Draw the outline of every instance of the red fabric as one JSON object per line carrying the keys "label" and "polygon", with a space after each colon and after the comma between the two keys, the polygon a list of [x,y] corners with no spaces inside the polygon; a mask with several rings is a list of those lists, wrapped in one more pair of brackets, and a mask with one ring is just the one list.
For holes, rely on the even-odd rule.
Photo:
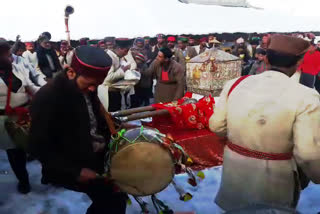
{"label": "red fabric", "polygon": [[161,80],[164,81],[169,81],[169,78],[168,71],[165,71],[162,67]]}
{"label": "red fabric", "polygon": [[289,160],[292,158],[293,154],[292,152],[290,153],[276,153],[278,154],[272,153],[266,153],[253,150],[234,144],[230,142],[228,142],[227,145],[231,150],[243,156],[244,156],[257,159],[266,160]]}
{"label": "red fabric", "polygon": [[228,98],[229,96],[234,89],[245,79],[251,75],[245,75],[247,76],[243,76],[238,79],[231,87],[228,93]]}
{"label": "red fabric", "polygon": [[162,133],[167,134],[171,134],[174,139],[185,151],[189,155],[193,162],[191,168],[195,170],[200,170],[216,166],[222,165],[223,161],[223,152],[225,143],[225,139],[218,136],[206,129],[196,130],[198,129],[184,129],[178,128],[168,120],[164,120],[163,122],[159,122],[153,121],[154,122],[143,125],[158,129]]}
{"label": "red fabric", "polygon": [[185,100],[192,97],[192,93],[187,92],[184,97],[178,100],[176,104],[172,103],[157,104],[151,105],[157,109],[164,109],[169,110],[170,116],[166,117],[155,117],[152,119],[158,123],[166,122],[164,121],[168,120],[178,128],[201,129],[208,128],[209,126],[208,122],[213,113],[213,107],[215,103],[214,98],[210,96],[209,97],[205,97],[200,100],[195,104],[191,104],[181,105]]}
{"label": "red fabric", "polygon": [[311,53],[309,50],[305,55],[302,63],[299,67],[298,70],[300,70],[305,73],[311,74],[312,75],[316,75],[319,73],[320,69],[320,52],[318,51],[313,52],[315,53]]}

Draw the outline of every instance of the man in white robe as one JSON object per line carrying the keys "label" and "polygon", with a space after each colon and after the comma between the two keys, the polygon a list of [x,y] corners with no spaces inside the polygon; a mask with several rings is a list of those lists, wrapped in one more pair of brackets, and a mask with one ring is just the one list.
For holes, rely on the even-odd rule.
{"label": "man in white robe", "polygon": [[224,158],[222,180],[216,202],[223,210],[227,211],[253,204],[272,204],[291,208],[295,208],[298,202],[301,188],[297,166],[299,166],[308,178],[315,183],[320,184],[320,96],[317,92],[298,83],[290,78],[295,72],[301,59],[309,47],[309,43],[301,39],[282,35],[275,35],[271,39],[267,54],[271,66],[271,70],[258,75],[250,76],[235,84],[236,80],[227,82],[215,107],[214,113],[209,122],[210,129],[218,135],[228,137],[224,152]]}
{"label": "man in white robe", "polygon": [[[107,54],[112,58],[112,66],[109,71],[107,76],[104,81],[101,87],[107,87],[109,92],[108,95],[104,95],[99,93],[99,91],[106,91],[104,90],[98,90],[98,95],[101,101],[105,100],[104,104],[105,108],[108,106],[108,111],[112,112],[116,111],[121,110],[122,96],[120,90],[112,87],[112,84],[124,79],[126,71],[136,69],[137,66],[132,56],[130,49],[133,43],[133,40],[125,39],[116,39],[116,47],[114,50],[110,50],[106,49]],[[104,99],[103,96],[109,96],[108,99]]]}

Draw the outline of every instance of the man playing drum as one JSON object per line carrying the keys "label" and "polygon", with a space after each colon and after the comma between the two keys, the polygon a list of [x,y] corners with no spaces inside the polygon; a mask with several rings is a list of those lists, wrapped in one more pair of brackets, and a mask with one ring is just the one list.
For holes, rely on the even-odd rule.
{"label": "man playing drum", "polygon": [[222,179],[221,186],[215,202],[223,209],[227,211],[240,208],[252,204],[269,204],[292,208],[296,208],[301,189],[297,166],[301,167],[302,171],[315,183],[320,183],[320,108],[319,95],[316,91],[297,83],[289,78],[294,74],[301,60],[309,47],[309,43],[301,39],[282,35],[274,35],[269,42],[267,57],[272,69],[259,75],[243,77],[227,82],[221,94],[220,99],[215,108],[214,113],[210,120],[210,129],[219,135],[228,136],[228,141],[225,148]]}
{"label": "man playing drum", "polygon": [[31,109],[32,124],[30,134],[30,145],[33,155],[40,160],[42,167],[42,183],[47,183],[86,193],[92,201],[92,205],[88,208],[87,213],[94,214],[100,213],[119,214],[125,214],[127,194],[115,192],[113,186],[109,183],[100,175],[104,173],[104,159],[106,151],[106,143],[110,138],[108,128],[100,111],[100,105],[96,92],[97,86],[101,84],[107,75],[112,64],[112,60],[102,49],[88,46],[81,46],[75,49],[75,53],[70,67],[60,74],[51,82],[41,89],[35,97]]}

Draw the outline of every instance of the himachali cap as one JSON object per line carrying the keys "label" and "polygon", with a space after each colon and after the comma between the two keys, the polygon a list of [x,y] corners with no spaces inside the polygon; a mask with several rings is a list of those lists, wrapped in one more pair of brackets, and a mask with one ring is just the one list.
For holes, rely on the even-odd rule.
{"label": "himachali cap", "polygon": [[26,47],[27,46],[31,46],[34,45],[33,42],[25,42]]}
{"label": "himachali cap", "polygon": [[89,45],[95,47],[98,45],[98,40],[89,40],[88,42],[87,40],[87,45]]}
{"label": "himachali cap", "polygon": [[186,37],[180,37],[179,36],[178,41],[186,42],[185,43],[189,41],[190,40]]}
{"label": "himachali cap", "polygon": [[176,40],[177,39],[173,36],[171,36],[167,38],[167,41],[170,42],[175,42]]}
{"label": "himachali cap", "polygon": [[72,60],[71,66],[75,71],[77,74],[89,77],[101,79],[104,79],[107,75],[112,64],[112,60],[110,57],[103,49],[95,47],[87,46],[80,46],[75,49],[75,53]]}
{"label": "himachali cap", "polygon": [[139,42],[144,43],[144,39],[140,37],[139,36],[136,40],[136,42]]}
{"label": "himachali cap", "polygon": [[128,48],[132,47],[134,41],[133,39],[123,38],[117,38],[115,41],[116,45],[121,48]]}
{"label": "himachali cap", "polygon": [[64,40],[62,41],[61,42],[60,47],[68,47],[68,42]]}
{"label": "himachali cap", "polygon": [[145,36],[144,39],[146,40],[150,40],[151,39],[150,36]]}
{"label": "himachali cap", "polygon": [[162,39],[166,38],[165,37],[164,34],[158,34],[156,35],[157,39],[163,38]]}
{"label": "himachali cap", "polygon": [[305,54],[308,50],[310,46],[309,42],[303,39],[290,36],[280,35],[273,35],[269,41],[268,46],[268,50],[272,50],[279,53],[291,55],[298,56]]}
{"label": "himachali cap", "polygon": [[108,42],[114,43],[115,41],[115,37],[105,37],[104,40],[105,43]]}
{"label": "himachali cap", "polygon": [[200,42],[207,42],[209,40],[205,37],[204,37],[200,39]]}
{"label": "himachali cap", "polygon": [[83,45],[87,45],[89,38],[85,37],[86,38],[82,38],[79,40],[80,46]]}

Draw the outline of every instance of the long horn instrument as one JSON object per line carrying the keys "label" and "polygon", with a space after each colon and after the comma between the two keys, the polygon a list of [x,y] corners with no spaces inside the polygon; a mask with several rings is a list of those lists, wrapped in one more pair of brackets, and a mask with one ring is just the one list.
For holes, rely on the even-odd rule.
{"label": "long horn instrument", "polygon": [[68,5],[67,7],[66,5],[65,12],[65,22],[67,37],[67,41],[70,47],[71,44],[70,39],[69,23],[69,16],[74,13],[74,8],[72,6]]}

